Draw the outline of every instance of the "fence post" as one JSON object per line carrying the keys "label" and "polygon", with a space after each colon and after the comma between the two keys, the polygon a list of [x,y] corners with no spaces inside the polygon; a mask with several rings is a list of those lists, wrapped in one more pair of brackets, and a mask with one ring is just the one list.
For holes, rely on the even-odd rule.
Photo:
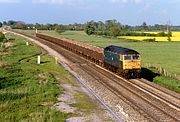
{"label": "fence post", "polygon": [[39,65],[41,61],[40,60],[40,56],[38,56],[38,63]]}
{"label": "fence post", "polygon": [[27,47],[29,44],[27,41],[26,43]]}
{"label": "fence post", "polygon": [[58,57],[55,57],[55,63],[58,64]]}

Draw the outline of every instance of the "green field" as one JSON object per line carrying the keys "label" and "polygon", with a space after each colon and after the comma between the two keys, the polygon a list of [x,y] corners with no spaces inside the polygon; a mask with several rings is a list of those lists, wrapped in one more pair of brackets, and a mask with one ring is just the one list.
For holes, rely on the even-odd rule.
{"label": "green field", "polygon": [[[99,36],[90,36],[81,31],[67,31],[61,34],[57,33],[54,31],[38,31],[41,32],[46,33],[57,36],[62,36],[68,38],[74,39],[82,42],[101,47],[105,47],[109,45],[114,45],[121,46],[137,50],[141,55],[142,61],[144,67],[151,67],[162,68],[171,75],[176,76],[176,78],[180,79],[180,68],[179,64],[180,60],[180,42],[144,42],[121,39],[111,38],[106,38]],[[35,31],[26,31],[28,32],[35,33]],[[180,84],[178,83],[177,88],[180,89],[178,87]],[[19,30],[17,31],[21,31],[23,30]]]}

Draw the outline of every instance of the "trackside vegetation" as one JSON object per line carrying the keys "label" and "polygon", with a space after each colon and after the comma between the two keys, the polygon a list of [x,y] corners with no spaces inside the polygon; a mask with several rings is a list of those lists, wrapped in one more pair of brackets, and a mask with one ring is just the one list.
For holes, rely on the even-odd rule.
{"label": "trackside vegetation", "polygon": [[[68,79],[63,76],[72,76],[67,72],[62,67],[55,63],[54,59],[49,56],[45,54],[44,50],[43,50],[36,46],[32,44],[26,47],[25,39],[18,37],[14,37],[14,35],[7,35],[16,39],[12,42],[8,42],[11,46],[7,48],[5,53],[0,47],[0,122],[20,122],[24,121],[39,122],[62,122],[69,117],[73,115],[71,114],[63,113],[56,110],[53,106],[57,101],[57,96],[63,92],[63,90],[59,85],[58,87],[58,82],[55,77],[57,77],[62,80],[66,81]],[[42,61],[40,65],[37,64],[37,55],[41,55]]]}

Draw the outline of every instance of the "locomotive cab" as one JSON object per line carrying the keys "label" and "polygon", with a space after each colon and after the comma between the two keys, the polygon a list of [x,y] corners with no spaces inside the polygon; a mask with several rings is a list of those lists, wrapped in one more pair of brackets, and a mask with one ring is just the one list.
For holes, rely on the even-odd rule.
{"label": "locomotive cab", "polygon": [[133,54],[129,55],[124,55],[122,56],[123,58],[122,57],[123,61],[123,69],[125,70],[126,69],[130,69],[128,70],[133,69],[141,69],[141,62],[140,55],[138,54]]}

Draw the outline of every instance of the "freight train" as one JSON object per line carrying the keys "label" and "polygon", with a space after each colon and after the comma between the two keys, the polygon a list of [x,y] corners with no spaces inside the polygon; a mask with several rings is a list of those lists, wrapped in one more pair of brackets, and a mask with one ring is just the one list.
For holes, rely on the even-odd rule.
{"label": "freight train", "polygon": [[141,63],[140,54],[136,51],[131,49],[115,46],[112,45],[105,48],[100,48],[90,45],[86,44],[70,39],[63,38],[57,37],[53,37],[49,35],[45,34],[37,33],[36,36],[37,37],[44,40],[49,41],[69,50],[78,54],[92,61],[101,66],[105,67],[105,68],[114,72],[128,79],[133,78],[139,78],[141,73]]}

